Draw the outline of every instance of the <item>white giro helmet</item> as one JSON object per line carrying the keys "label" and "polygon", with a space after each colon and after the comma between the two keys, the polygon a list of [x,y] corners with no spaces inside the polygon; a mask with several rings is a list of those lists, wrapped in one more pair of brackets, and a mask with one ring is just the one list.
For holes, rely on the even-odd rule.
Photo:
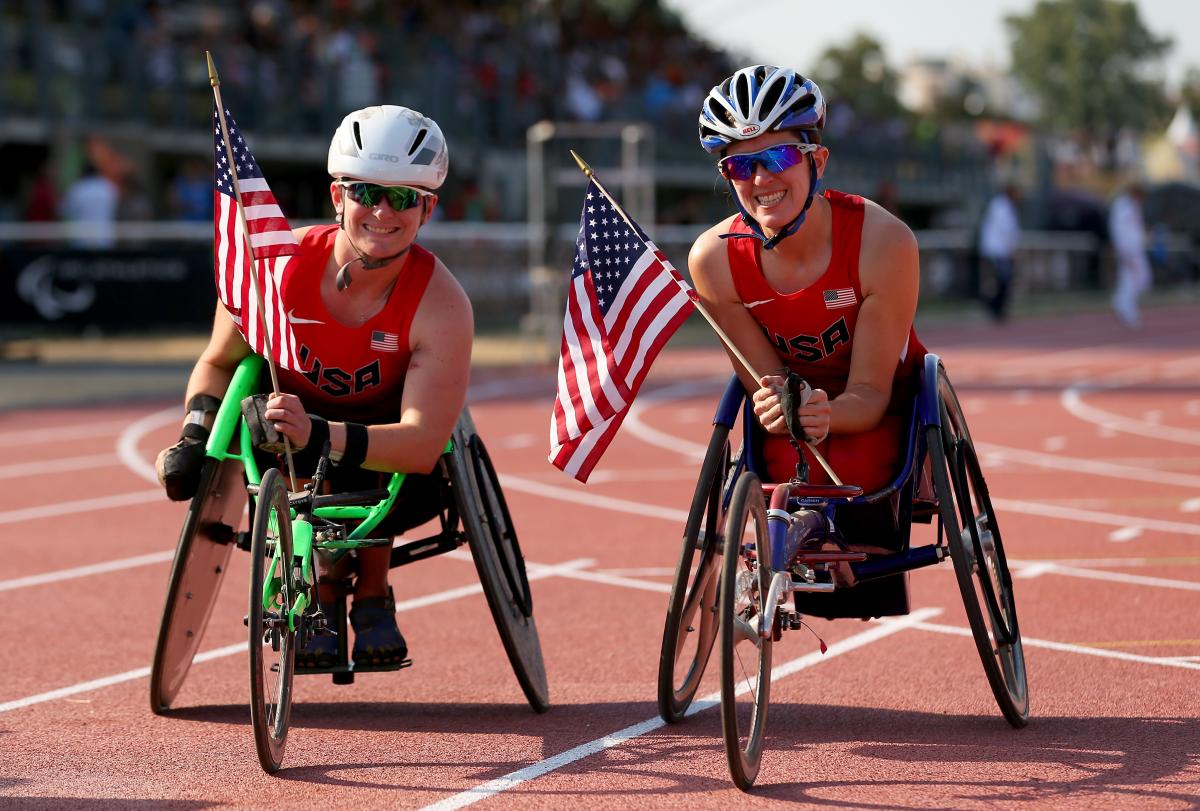
{"label": "white giro helmet", "polygon": [[434,121],[418,112],[402,106],[383,105],[368,107],[351,113],[344,118],[334,135],[329,149],[327,167],[329,174],[336,178],[349,178],[385,185],[408,185],[434,191],[443,184],[448,171],[448,151],[442,131]]}
{"label": "white giro helmet", "polygon": [[739,70],[711,90],[705,100],[699,116],[699,134],[702,146],[710,153],[718,153],[735,141],[748,140],[766,132],[781,130],[798,130],[806,142],[820,143],[820,131],[825,121],[825,102],[818,85],[791,69],[767,65],[755,65]]}

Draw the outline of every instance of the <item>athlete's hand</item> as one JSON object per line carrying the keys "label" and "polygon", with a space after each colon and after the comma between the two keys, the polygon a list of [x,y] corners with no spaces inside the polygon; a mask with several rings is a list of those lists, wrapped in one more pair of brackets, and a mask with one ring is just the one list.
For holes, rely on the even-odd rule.
{"label": "athlete's hand", "polygon": [[[780,396],[786,387],[786,378],[778,375],[766,375],[759,380],[760,388],[753,393],[752,398],[755,415],[764,429],[771,434],[789,435]],[[814,442],[823,441],[829,432],[831,417],[831,408],[827,392],[821,389],[813,389],[806,404],[799,408],[800,424],[807,436]]]}
{"label": "athlete's hand", "polygon": [[264,417],[291,442],[293,450],[300,450],[308,444],[311,434],[312,424],[298,396],[290,394],[273,393],[267,401]]}

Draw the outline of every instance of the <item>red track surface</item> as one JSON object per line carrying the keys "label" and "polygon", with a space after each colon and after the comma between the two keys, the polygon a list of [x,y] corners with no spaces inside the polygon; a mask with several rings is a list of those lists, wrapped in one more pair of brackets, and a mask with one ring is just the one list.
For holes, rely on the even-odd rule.
{"label": "red track surface", "polygon": [[[553,374],[546,369],[476,376],[471,409],[502,476],[530,567],[553,707],[541,717],[529,710],[505,659],[481,595],[437,602],[439,593],[476,582],[467,556],[446,556],[392,572],[398,601],[412,601],[399,617],[416,665],[399,673],[360,675],[353,686],[336,687],[325,677],[300,677],[284,771],[270,778],[258,768],[250,727],[244,629],[247,557],[238,552],[201,650],[216,653],[194,667],[171,716],[155,717],[148,709],[147,678],[171,554],[184,508],[167,502],[146,478],[154,452],[174,438],[175,403],[13,412],[0,416],[1,615],[5,678],[0,683],[0,804],[44,807],[310,804],[317,807],[447,807],[472,801],[528,807],[713,807],[777,801],[861,808],[1006,806],[1192,808],[1200,801],[1200,357],[1195,308],[1151,311],[1141,333],[1121,332],[1105,313],[922,333],[948,365],[982,455],[1013,566],[1032,697],[1032,722],[1024,730],[1011,730],[996,710],[970,637],[949,564],[912,574],[913,606],[941,613],[839,655],[836,643],[880,627],[855,621],[813,622],[831,653],[773,684],[767,750],[753,800],[729,784],[715,708],[668,728],[657,724],[654,683],[667,590],[703,442],[727,368],[716,351],[673,351],[659,361],[630,419],[587,487],[574,483],[544,462]],[[788,634],[774,651],[777,666],[812,653],[816,643],[806,634]],[[715,661],[701,695],[717,688]]]}

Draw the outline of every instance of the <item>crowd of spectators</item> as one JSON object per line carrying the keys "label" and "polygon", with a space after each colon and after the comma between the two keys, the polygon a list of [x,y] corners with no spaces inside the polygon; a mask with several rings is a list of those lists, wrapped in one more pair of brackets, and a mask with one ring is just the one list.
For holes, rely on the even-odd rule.
{"label": "crowd of spectators", "polygon": [[694,111],[711,82],[729,71],[728,57],[689,35],[680,22],[654,0],[603,4],[597,0],[416,0],[400,3],[369,0],[217,0],[202,3],[162,0],[40,0],[11,6],[1,14],[0,67],[6,75],[5,106],[65,119],[122,119],[169,127],[194,126],[195,114],[211,103],[204,50],[214,53],[225,96],[244,128],[326,136],[346,111],[385,100],[419,108],[461,138],[504,147],[522,144],[527,126],[540,119],[593,121],[636,117],[690,136]]}

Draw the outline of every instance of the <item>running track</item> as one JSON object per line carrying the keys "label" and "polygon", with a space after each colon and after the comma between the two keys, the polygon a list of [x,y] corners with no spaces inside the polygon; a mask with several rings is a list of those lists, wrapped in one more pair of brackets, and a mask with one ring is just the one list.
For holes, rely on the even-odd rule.
{"label": "running track", "polygon": [[[1178,307],[1151,311],[1142,332],[1121,332],[1106,313],[923,331],[924,340],[947,361],[984,461],[1013,565],[1031,688],[1033,720],[1025,730],[1010,730],[994,706],[967,629],[949,564],[912,574],[914,614],[886,623],[812,622],[831,649],[821,657],[811,636],[793,632],[776,646],[775,662],[790,672],[774,681],[767,749],[753,800],[729,784],[715,708],[666,729],[656,719],[654,681],[666,595],[684,515],[726,366],[717,350],[671,350],[660,359],[628,422],[586,488],[545,463],[551,370],[479,370],[472,385],[471,409],[500,471],[529,562],[554,707],[542,717],[530,712],[509,670],[481,595],[454,591],[475,582],[468,556],[454,554],[392,573],[415,666],[399,673],[361,675],[352,687],[336,687],[322,677],[299,677],[285,769],[271,779],[257,765],[249,722],[244,630],[246,558],[237,552],[197,662],[170,717],[148,711],[147,677],[169,563],[184,508],[166,501],[151,481],[150,459],[175,436],[178,405],[164,400],[91,408],[38,409],[0,414],[1,636],[5,677],[0,683],[0,805],[38,808],[251,806],[455,808],[474,803],[538,808],[723,807],[793,803],[859,808],[1106,807],[1195,808],[1200,795],[1200,311]],[[714,663],[702,695],[717,689]]]}

